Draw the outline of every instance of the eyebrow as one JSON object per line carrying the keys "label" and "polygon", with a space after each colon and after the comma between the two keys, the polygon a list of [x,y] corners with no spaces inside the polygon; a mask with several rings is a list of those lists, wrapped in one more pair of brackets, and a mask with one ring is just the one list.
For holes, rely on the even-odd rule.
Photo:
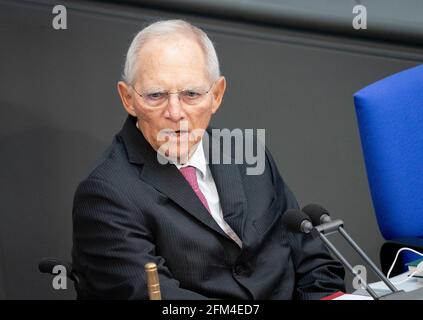
{"label": "eyebrow", "polygon": [[164,89],[159,87],[152,87],[150,88],[145,89],[146,92],[163,92],[168,91]]}
{"label": "eyebrow", "polygon": [[[164,89],[161,87],[152,87],[145,89],[145,92],[167,92],[171,90]],[[195,90],[202,89],[205,87],[203,86],[198,85],[196,86],[188,86],[180,90],[177,91],[180,91]]]}

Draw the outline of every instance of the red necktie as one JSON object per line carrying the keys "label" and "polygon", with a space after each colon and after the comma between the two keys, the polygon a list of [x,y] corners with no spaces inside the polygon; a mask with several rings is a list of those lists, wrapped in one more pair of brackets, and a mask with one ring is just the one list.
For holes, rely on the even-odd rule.
{"label": "red necktie", "polygon": [[193,190],[204,206],[209,212],[211,212],[206,198],[200,189],[198,183],[197,179],[196,168],[192,166],[186,166],[188,167],[184,167],[180,168],[180,171],[185,178],[188,182]]}

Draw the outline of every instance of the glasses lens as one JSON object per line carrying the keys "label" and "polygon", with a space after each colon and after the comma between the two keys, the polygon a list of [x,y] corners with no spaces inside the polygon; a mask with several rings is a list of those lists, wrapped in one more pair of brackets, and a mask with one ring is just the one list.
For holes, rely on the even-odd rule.
{"label": "glasses lens", "polygon": [[149,92],[144,93],[140,94],[141,96],[148,105],[154,107],[163,105],[169,98],[169,94],[177,94],[180,101],[186,104],[191,105],[195,105],[201,103],[208,92],[204,90],[198,89],[190,90],[184,90],[179,92],[171,93],[165,91]]}
{"label": "glasses lens", "polygon": [[147,103],[148,104],[152,106],[157,106],[161,104],[167,100],[168,94],[165,92],[155,92],[151,93],[148,93],[143,95],[144,98]]}
{"label": "glasses lens", "polygon": [[191,90],[185,90],[180,93],[180,96],[183,102],[190,105],[194,105],[200,103],[202,100],[205,94],[197,91]]}

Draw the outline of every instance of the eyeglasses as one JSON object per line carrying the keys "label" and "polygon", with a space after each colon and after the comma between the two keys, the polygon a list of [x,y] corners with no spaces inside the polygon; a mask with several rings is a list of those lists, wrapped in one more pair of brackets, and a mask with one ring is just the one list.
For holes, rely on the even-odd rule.
{"label": "eyeglasses", "polygon": [[188,105],[196,105],[202,102],[207,94],[208,94],[214,85],[215,81],[208,90],[195,89],[191,90],[192,89],[178,91],[174,92],[165,91],[149,92],[145,92],[141,93],[136,90],[134,86],[132,86],[134,90],[149,106],[153,107],[157,107],[162,106],[166,101],[167,103],[171,94],[177,94],[179,100]]}

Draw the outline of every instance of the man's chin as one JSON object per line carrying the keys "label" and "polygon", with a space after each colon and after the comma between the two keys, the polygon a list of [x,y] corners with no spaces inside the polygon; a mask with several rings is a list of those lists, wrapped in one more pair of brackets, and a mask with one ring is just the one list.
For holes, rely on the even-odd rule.
{"label": "man's chin", "polygon": [[193,141],[184,140],[179,137],[168,137],[165,143],[162,143],[158,150],[159,153],[164,156],[169,160],[175,163],[183,164],[187,162],[190,157],[196,149],[198,142],[194,143]]}
{"label": "man's chin", "polygon": [[181,150],[178,148],[169,148],[169,149],[165,151],[165,156],[170,160],[173,162],[176,162],[182,164],[188,161],[189,157],[190,154],[188,149],[184,148],[185,149]]}

